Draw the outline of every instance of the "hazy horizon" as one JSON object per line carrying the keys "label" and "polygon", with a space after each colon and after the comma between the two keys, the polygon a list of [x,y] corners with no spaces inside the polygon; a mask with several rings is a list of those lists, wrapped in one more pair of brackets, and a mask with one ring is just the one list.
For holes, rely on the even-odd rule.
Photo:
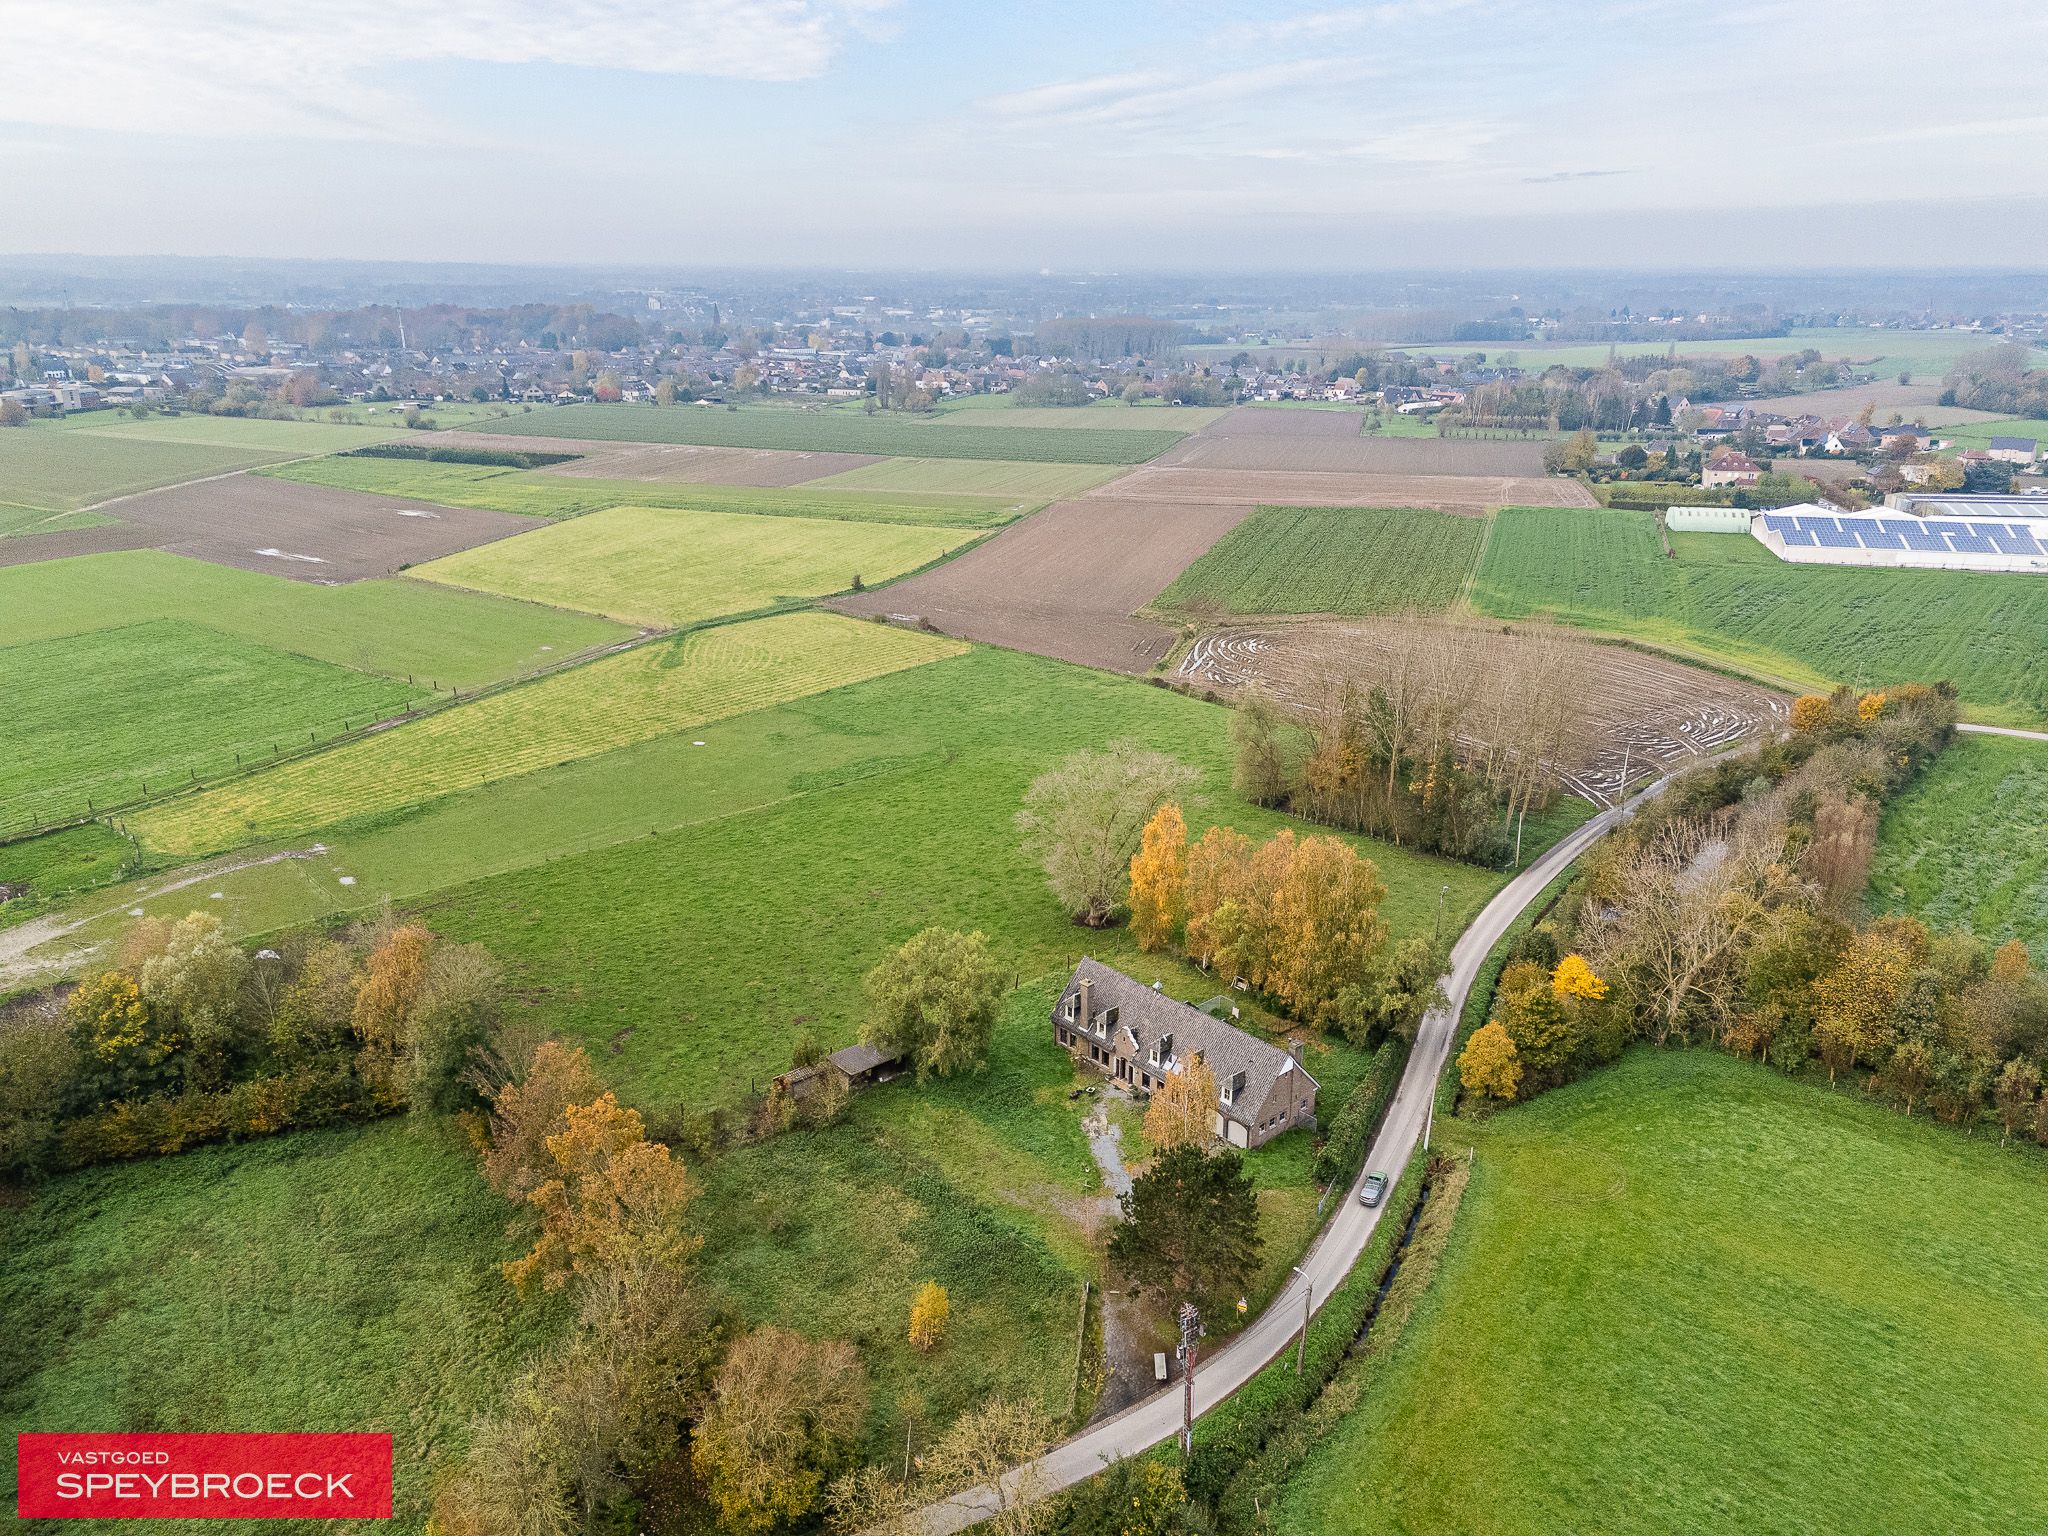
{"label": "hazy horizon", "polygon": [[457,1],[427,11],[310,13],[235,0],[79,0],[62,8],[10,8],[10,46],[0,62],[0,153],[12,194],[0,210],[0,251],[553,265],[709,265],[774,269],[1329,271],[1416,267],[1684,270],[2036,266],[2048,232],[2048,198],[2025,195],[2048,157],[2048,115],[2006,105],[1991,72],[2048,44],[2048,7],[2012,0],[1937,11],[1898,0],[1744,0],[1707,10],[1672,0],[1389,0],[1363,5],[941,6],[926,0]]}

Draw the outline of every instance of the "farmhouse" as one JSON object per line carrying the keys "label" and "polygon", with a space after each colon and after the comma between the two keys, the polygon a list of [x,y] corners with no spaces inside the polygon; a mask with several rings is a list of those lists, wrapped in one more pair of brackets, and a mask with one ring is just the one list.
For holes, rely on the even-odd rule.
{"label": "farmhouse", "polygon": [[1717,454],[1705,466],[1702,472],[1702,486],[1709,488],[1724,486],[1747,486],[1756,484],[1763,470],[1757,462],[1738,451],[1730,449]]}
{"label": "farmhouse", "polygon": [[2037,439],[2012,436],[1993,436],[1989,440],[1987,453],[1991,459],[2022,465],[2032,465],[2037,453]]}
{"label": "farmhouse", "polygon": [[1217,1138],[1237,1147],[1254,1148],[1292,1128],[1313,1126],[1318,1083],[1290,1053],[1191,1006],[1174,1000],[1100,962],[1084,958],[1074,971],[1051,1015],[1056,1040],[1074,1059],[1144,1092],[1156,1089],[1197,1056],[1207,1065],[1219,1085],[1214,1127]]}

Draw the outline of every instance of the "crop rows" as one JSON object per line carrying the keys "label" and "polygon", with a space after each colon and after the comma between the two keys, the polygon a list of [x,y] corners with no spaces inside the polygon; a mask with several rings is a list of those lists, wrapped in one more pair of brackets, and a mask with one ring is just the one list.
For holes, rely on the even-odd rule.
{"label": "crop rows", "polygon": [[419,719],[369,738],[165,805],[131,819],[131,829],[146,843],[166,853],[191,854],[409,807],[438,797],[958,653],[966,648],[957,642],[816,613],[801,613],[690,634],[670,643],[642,647]]}
{"label": "crop rows", "polygon": [[1248,517],[1191,566],[1156,600],[1159,608],[1215,608],[1234,613],[1329,613],[1363,615],[1409,610],[1442,611],[1456,599],[1478,555],[1485,532],[1484,520],[1427,510],[1266,507]]}

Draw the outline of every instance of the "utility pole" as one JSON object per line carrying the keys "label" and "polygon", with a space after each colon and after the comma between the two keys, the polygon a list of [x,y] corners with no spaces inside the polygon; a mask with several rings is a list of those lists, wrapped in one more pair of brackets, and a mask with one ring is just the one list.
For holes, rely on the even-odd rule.
{"label": "utility pole", "polygon": [[1183,1302],[1178,1313],[1181,1335],[1181,1350],[1184,1388],[1183,1423],[1181,1434],[1181,1450],[1184,1459],[1192,1453],[1193,1387],[1200,1324],[1199,1313],[1192,1303]]}
{"label": "utility pole", "polygon": [[1292,1272],[1302,1278],[1305,1288],[1303,1320],[1299,1337],[1297,1353],[1297,1377],[1301,1376],[1304,1371],[1306,1333],[1312,1309],[1312,1298],[1313,1288],[1311,1278],[1297,1265],[1292,1267]]}

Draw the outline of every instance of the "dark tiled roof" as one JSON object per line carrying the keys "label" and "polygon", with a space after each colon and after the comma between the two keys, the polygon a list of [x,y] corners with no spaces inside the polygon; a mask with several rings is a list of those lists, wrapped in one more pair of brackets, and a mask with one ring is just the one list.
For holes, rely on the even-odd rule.
{"label": "dark tiled roof", "polygon": [[1152,1044],[1164,1035],[1172,1036],[1172,1058],[1184,1058],[1199,1051],[1221,1089],[1227,1088],[1236,1073],[1245,1072],[1246,1088],[1232,1106],[1244,1118],[1263,1102],[1276,1080],[1285,1072],[1301,1072],[1313,1086],[1316,1081],[1285,1051],[1224,1021],[1161,993],[1090,957],[1080,961],[1054,1007],[1053,1020],[1064,1024],[1064,1009],[1084,978],[1091,983],[1091,1009],[1097,1018],[1111,1008],[1117,1009],[1116,1033],[1128,1029],[1137,1042],[1139,1064],[1148,1064]]}
{"label": "dark tiled roof", "polygon": [[835,1052],[828,1058],[833,1065],[850,1077],[862,1075],[884,1065],[893,1064],[901,1059],[901,1052],[886,1053],[869,1044],[860,1043]]}

